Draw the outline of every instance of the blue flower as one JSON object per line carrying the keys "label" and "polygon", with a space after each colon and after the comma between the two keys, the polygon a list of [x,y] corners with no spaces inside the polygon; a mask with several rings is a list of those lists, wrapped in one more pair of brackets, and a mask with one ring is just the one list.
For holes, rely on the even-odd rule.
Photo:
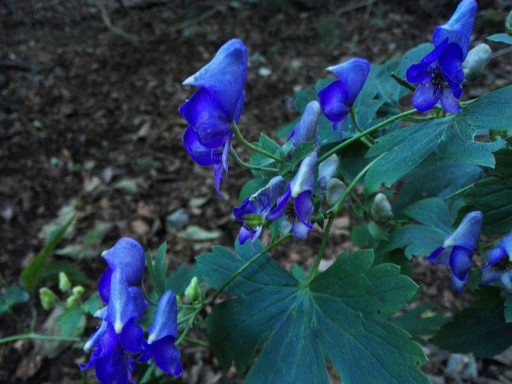
{"label": "blue flower", "polygon": [[483,218],[482,212],[478,211],[474,211],[469,213],[465,216],[456,230],[451,235],[447,236],[442,246],[433,251],[428,258],[428,260],[438,264],[449,265],[452,271],[452,283],[456,291],[460,293],[469,276],[470,270],[473,265],[471,258],[476,248],[480,235]]}
{"label": "blue flower", "polygon": [[238,123],[242,112],[245,95],[244,91],[247,69],[247,51],[243,42],[238,39],[232,39],[223,45],[212,60],[198,72],[184,81],[183,85],[193,85],[201,88],[179,109],[181,113],[189,125],[184,136],[184,144],[192,159],[203,166],[214,165],[214,177],[216,189],[220,195],[220,182],[223,178],[223,170],[228,171],[227,159],[232,135],[231,126],[233,122]]}
{"label": "blue flower", "polygon": [[364,85],[370,70],[370,64],[367,60],[360,58],[354,58],[332,67],[326,69],[337,75],[339,80],[335,81],[324,88],[318,94],[323,112],[328,119],[333,123],[334,131],[341,123],[340,134],[340,141],[342,138],[342,131],[348,115],[356,99]]}
{"label": "blue flower", "polygon": [[512,289],[512,232],[511,232],[501,240],[497,247],[490,250],[487,255],[487,263],[483,266],[481,280],[482,284],[489,284],[499,279],[508,290]]}
{"label": "blue flower", "polygon": [[109,302],[111,279],[114,269],[122,270],[124,278],[129,286],[139,286],[142,280],[142,276],[145,264],[145,255],[142,246],[135,240],[131,238],[125,237],[119,240],[112,248],[103,252],[102,257],[108,262],[108,268],[101,276],[98,283],[98,290],[103,301]]}
{"label": "blue flower", "polygon": [[292,154],[294,149],[301,143],[310,142],[317,139],[316,138],[318,119],[321,109],[320,104],[315,100],[308,103],[300,120],[295,127],[291,133],[287,141],[291,141],[293,144],[290,154]]}
{"label": "blue flower", "polygon": [[308,237],[309,231],[313,229],[311,222],[311,216],[314,211],[314,206],[312,200],[315,178],[315,171],[317,159],[317,153],[313,152],[303,160],[296,175],[289,184],[287,189],[284,194],[279,197],[276,208],[268,215],[268,220],[276,220],[285,217],[285,219],[281,225],[281,234],[288,234],[291,230],[298,239],[305,239]]}
{"label": "blue flower", "polygon": [[177,321],[177,316],[178,312],[176,296],[172,290],[168,290],[162,296],[159,302],[156,315],[153,323],[148,332],[148,336],[147,347],[139,361],[144,362],[152,358],[157,366],[166,373],[175,376],[180,376],[182,372],[182,367],[180,363],[181,352],[175,347],[174,343],[177,337],[178,330]]}
{"label": "blue flower", "polygon": [[275,206],[278,198],[282,193],[285,187],[286,183],[285,179],[280,176],[276,176],[271,179],[267,185],[242,202],[241,206],[233,209],[233,215],[243,223],[239,233],[239,242],[242,244],[250,238],[252,244],[258,238],[267,220],[267,216]]}
{"label": "blue flower", "polygon": [[463,0],[459,5],[448,22],[436,28],[433,35],[435,49],[431,52],[418,64],[414,64],[407,69],[406,78],[411,83],[419,83],[412,100],[412,104],[419,112],[423,113],[431,109],[440,101],[443,109],[450,113],[457,113],[461,111],[457,101],[462,95],[461,83],[465,79],[462,64],[467,56],[477,5],[475,0]]}

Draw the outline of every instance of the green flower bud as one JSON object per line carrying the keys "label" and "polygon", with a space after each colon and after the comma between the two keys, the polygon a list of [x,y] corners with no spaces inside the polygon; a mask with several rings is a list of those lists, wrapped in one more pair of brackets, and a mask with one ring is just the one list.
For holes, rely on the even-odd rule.
{"label": "green flower bud", "polygon": [[194,276],[186,289],[184,293],[187,300],[191,303],[195,302],[201,297],[201,293],[198,282],[198,277]]}
{"label": "green flower bud", "polygon": [[375,222],[380,224],[384,224],[393,218],[393,214],[391,206],[386,196],[382,193],[378,193],[375,197],[371,207],[371,214]]}
{"label": "green flower bud", "polygon": [[84,287],[80,286],[76,286],[72,288],[73,295],[79,297],[84,293]]}
{"label": "green flower bud", "polygon": [[42,307],[46,310],[50,310],[53,306],[55,301],[55,297],[56,297],[53,291],[46,287],[44,287],[39,290],[39,296],[41,303]]}
{"label": "green flower bud", "polygon": [[347,188],[346,184],[342,181],[336,178],[331,178],[328,182],[326,188],[326,198],[329,206],[333,207],[342,196],[345,192]]}
{"label": "green flower bud", "polygon": [[66,301],[66,306],[69,310],[70,309],[76,306],[77,302],[77,296],[72,295],[68,297]]}
{"label": "green flower bud", "polygon": [[505,23],[505,29],[507,34],[512,36],[512,10],[507,17]]}
{"label": "green flower bud", "polygon": [[465,77],[466,80],[471,82],[477,80],[484,70],[486,66],[490,59],[492,52],[490,47],[486,44],[481,43],[469,51],[467,56],[465,60],[462,65]]}
{"label": "green flower bud", "polygon": [[69,290],[71,286],[71,283],[65,272],[60,271],[58,275],[59,281],[59,290],[60,288],[61,292],[65,292]]}

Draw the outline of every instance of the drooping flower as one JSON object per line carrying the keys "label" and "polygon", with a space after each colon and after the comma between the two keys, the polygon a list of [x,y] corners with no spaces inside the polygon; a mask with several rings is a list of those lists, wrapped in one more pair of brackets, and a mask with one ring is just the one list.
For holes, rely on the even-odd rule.
{"label": "drooping flower", "polygon": [[366,59],[360,58],[353,58],[345,62],[326,69],[338,76],[339,80],[335,81],[324,88],[318,94],[323,112],[328,119],[333,123],[333,129],[336,130],[340,124],[340,141],[342,138],[342,131],[348,115],[357,97],[364,86],[370,70],[370,63]]}
{"label": "drooping flower", "polygon": [[178,312],[176,296],[172,290],[168,290],[162,296],[159,302],[156,315],[153,323],[148,332],[148,336],[147,347],[140,359],[141,363],[153,358],[156,365],[163,371],[174,376],[180,376],[182,372],[182,367],[180,363],[181,354],[174,344],[178,334],[177,317]]}
{"label": "drooping flower", "polygon": [[461,111],[457,101],[462,95],[461,83],[465,80],[462,65],[468,53],[470,38],[473,27],[477,4],[475,0],[462,0],[454,13],[448,22],[436,28],[433,35],[435,49],[431,52],[418,64],[414,64],[407,69],[406,78],[411,83],[419,83],[412,100],[412,104],[419,112],[423,113],[431,109],[440,101],[443,109],[451,113],[457,113]]}
{"label": "drooping flower", "polygon": [[184,81],[183,85],[193,85],[201,88],[179,109],[181,113],[189,125],[184,136],[184,143],[186,148],[193,160],[204,166],[214,165],[214,177],[216,189],[220,195],[220,182],[223,178],[223,170],[228,171],[227,158],[232,135],[231,126],[233,122],[238,123],[242,112],[245,95],[244,91],[247,69],[247,51],[243,42],[238,39],[232,39],[223,45],[212,60],[195,74]]}
{"label": "drooping flower", "polygon": [[252,244],[258,238],[267,220],[267,216],[275,206],[278,198],[282,193],[285,187],[286,183],[285,179],[280,176],[276,176],[271,179],[267,185],[242,202],[241,206],[233,209],[233,215],[243,223],[239,233],[239,242],[242,244],[250,238]]}
{"label": "drooping flower", "polygon": [[487,255],[487,263],[483,266],[481,280],[482,284],[489,284],[499,279],[508,290],[512,289],[512,232],[511,232],[501,240],[497,247],[490,250]]}
{"label": "drooping flower", "polygon": [[275,220],[286,217],[281,225],[281,233],[286,234],[292,231],[295,236],[300,239],[307,239],[309,231],[313,229],[311,222],[311,217],[314,211],[314,206],[312,200],[315,178],[315,171],[317,159],[317,153],[314,151],[302,161],[297,173],[289,184],[287,189],[284,194],[279,197],[276,208],[268,215],[268,220]]}
{"label": "drooping flower", "polygon": [[316,140],[317,127],[318,123],[318,119],[321,109],[320,105],[317,100],[313,100],[308,103],[300,120],[295,127],[287,140],[293,142],[293,146],[289,153],[293,153],[293,151],[299,144]]}
{"label": "drooping flower", "polygon": [[442,246],[433,251],[428,258],[429,261],[436,263],[450,266],[452,273],[452,283],[455,290],[460,293],[469,276],[470,270],[473,265],[471,258],[476,248],[480,235],[483,218],[482,212],[478,211],[474,211],[469,213],[465,216],[456,230],[451,235],[447,236]]}
{"label": "drooping flower", "polygon": [[128,286],[139,286],[142,280],[142,276],[145,264],[145,255],[142,246],[135,240],[131,238],[125,237],[119,240],[112,248],[103,252],[102,257],[108,262],[108,268],[101,276],[98,283],[98,290],[103,301],[108,303],[110,292],[111,280],[114,269],[118,269],[123,271],[123,276]]}

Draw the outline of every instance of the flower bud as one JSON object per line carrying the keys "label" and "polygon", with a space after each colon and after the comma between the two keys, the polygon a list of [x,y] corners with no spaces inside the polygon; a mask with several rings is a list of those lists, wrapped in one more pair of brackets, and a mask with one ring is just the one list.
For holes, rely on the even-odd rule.
{"label": "flower bud", "polygon": [[327,184],[326,189],[326,198],[329,206],[334,206],[336,203],[342,196],[345,192],[347,188],[346,184],[342,181],[336,178],[331,178]]}
{"label": "flower bud", "polygon": [[384,224],[391,220],[393,216],[392,208],[386,196],[382,193],[378,193],[375,197],[371,207],[371,214],[376,223]]}
{"label": "flower bud", "polygon": [[53,306],[55,301],[55,295],[53,291],[46,287],[44,287],[39,290],[39,295],[42,307],[46,310],[50,310]]}
{"label": "flower bud", "polygon": [[490,59],[492,52],[490,47],[486,44],[481,43],[469,51],[466,59],[462,65],[466,81],[476,81],[483,72],[486,66]]}
{"label": "flower bud", "polygon": [[80,297],[84,292],[84,287],[80,286],[76,286],[72,288],[73,295],[77,297]]}
{"label": "flower bud", "polygon": [[186,289],[184,293],[187,300],[191,303],[196,302],[201,296],[201,294],[198,282],[198,277],[194,276]]}
{"label": "flower bud", "polygon": [[319,166],[318,182],[322,193],[326,193],[328,183],[333,177],[337,175],[337,168],[339,164],[339,159],[337,155],[333,154],[323,162]]}
{"label": "flower bud", "polygon": [[66,306],[69,310],[70,309],[76,306],[77,300],[77,296],[73,295],[72,295],[68,297],[66,301]]}
{"label": "flower bud", "polygon": [[71,283],[65,272],[60,271],[58,275],[59,283],[59,288],[61,292],[65,292],[69,290],[71,286]]}

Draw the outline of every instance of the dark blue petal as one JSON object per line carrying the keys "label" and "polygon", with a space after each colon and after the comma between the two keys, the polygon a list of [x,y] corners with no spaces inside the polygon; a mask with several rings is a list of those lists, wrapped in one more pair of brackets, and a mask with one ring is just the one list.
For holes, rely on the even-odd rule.
{"label": "dark blue petal", "polygon": [[452,276],[451,281],[452,279],[452,284],[456,292],[460,294],[462,291],[463,286],[465,285],[469,277],[469,272],[460,279],[457,276],[453,275]]}
{"label": "dark blue petal", "polygon": [[209,93],[205,88],[200,88],[180,109],[180,111],[190,126],[197,133],[200,145],[210,148],[216,148],[224,145],[227,137],[231,135],[231,127],[232,117],[227,116],[222,110],[216,98]]}
{"label": "dark blue petal", "polygon": [[442,91],[440,99],[442,108],[447,112],[452,113],[457,113],[461,112],[458,102],[454,95],[452,90],[450,88],[446,88]]}
{"label": "dark blue petal", "polygon": [[481,278],[481,283],[486,285],[490,284],[498,279],[502,276],[503,272],[498,270],[494,269],[492,264],[488,262],[489,263],[486,263],[482,269]]}
{"label": "dark blue petal", "polygon": [[117,349],[108,355],[103,356],[96,361],[95,369],[96,375],[101,384],[126,384],[128,380],[128,367],[125,360],[124,351],[120,348],[115,348]]}
{"label": "dark blue petal", "polygon": [[240,244],[244,244],[245,242],[246,241],[254,235],[256,231],[251,228],[252,229],[250,229],[244,225],[240,228],[239,235],[239,242]]}
{"label": "dark blue petal", "polygon": [[449,265],[450,259],[451,248],[439,247],[435,250],[428,256],[428,260],[436,264]]}
{"label": "dark blue petal", "polygon": [[446,39],[450,42],[454,42],[460,45],[462,49],[464,59],[466,56],[468,51],[470,39],[473,28],[477,7],[477,2],[474,0],[462,0],[448,22],[436,28],[433,35],[433,41],[436,46]]}
{"label": "dark blue petal", "polygon": [[445,242],[444,246],[454,245],[461,246],[469,250],[473,253],[476,248],[477,243],[479,239],[482,226],[483,218],[482,212],[478,211],[474,211],[469,213],[465,216],[456,230],[453,234],[449,236]]}
{"label": "dark blue petal", "polygon": [[230,120],[234,120],[235,116],[240,110],[240,102],[245,84],[247,68],[247,51],[243,42],[238,39],[232,39],[225,43],[218,51],[213,59],[197,73],[185,80],[183,84],[188,85],[193,85],[206,88],[218,101]]}
{"label": "dark blue petal", "polygon": [[143,351],[145,346],[144,333],[143,329],[139,325],[135,323],[134,319],[132,319],[126,323],[120,336],[120,340],[124,348],[128,351],[132,353],[139,353]]}
{"label": "dark blue petal", "polygon": [[408,82],[413,84],[417,83],[428,84],[430,83],[430,77],[427,70],[432,63],[417,63],[419,64],[414,64],[409,67],[406,72],[406,78]]}
{"label": "dark blue petal", "polygon": [[512,257],[512,231],[508,234],[500,241],[499,246],[500,248],[504,249],[509,256],[510,257]]}
{"label": "dark blue petal", "polygon": [[112,270],[118,269],[122,271],[122,274],[127,284],[131,286],[140,285],[145,264],[145,255],[142,246],[135,240],[131,238],[125,237],[119,240],[112,248],[102,253],[103,256]]}
{"label": "dark blue petal", "polygon": [[317,155],[316,151],[314,151],[304,159],[302,161],[298,171],[290,183],[291,197],[297,197],[301,192],[308,191],[312,192],[314,188],[315,176],[315,172],[317,159]]}
{"label": "dark blue petal", "polygon": [[370,63],[368,60],[361,58],[353,58],[345,62],[332,67],[326,68],[330,71],[337,75],[342,85],[344,92],[343,92],[346,96],[345,102],[351,107],[362,89],[368,76],[370,69]]}
{"label": "dark blue petal", "polygon": [[303,223],[299,221],[292,223],[292,230],[295,237],[302,240],[306,240],[308,237],[310,229],[308,226]]}
{"label": "dark blue petal", "polygon": [[458,84],[462,83],[464,79],[464,74],[462,66],[463,59],[462,56],[462,49],[456,44],[452,43],[448,44],[441,54],[438,61],[441,69],[446,79]]}
{"label": "dark blue petal", "polygon": [[149,304],[146,301],[143,294],[139,288],[135,287],[129,287],[129,295],[131,303],[132,304],[137,315],[134,319],[135,322],[139,324],[141,322],[144,315],[145,311]]}
{"label": "dark blue petal", "polygon": [[112,273],[112,268],[108,267],[100,277],[98,283],[98,291],[101,298],[105,303],[108,303],[109,298],[110,294],[110,285]]}
{"label": "dark blue petal", "polygon": [[450,257],[450,267],[454,275],[460,280],[464,280],[464,278],[469,272],[469,271],[473,265],[471,258],[473,252],[463,247],[459,246],[454,246],[451,252]]}
{"label": "dark blue petal", "polygon": [[507,253],[506,253],[505,249],[501,248],[502,247],[498,247],[490,250],[487,254],[487,263],[490,264],[494,264],[500,261],[503,257],[507,257]]}
{"label": "dark blue petal", "polygon": [[276,220],[282,218],[285,214],[286,206],[291,197],[291,191],[289,187],[284,194],[278,198],[277,202],[276,207],[273,211],[269,213],[268,218],[270,220]]}
{"label": "dark blue petal", "polygon": [[155,364],[164,372],[171,375],[176,376],[180,376],[182,373],[182,367],[180,363],[180,359],[181,355],[179,350],[174,345],[174,339],[171,337],[166,337],[154,343],[155,344],[151,347],[154,358]]}
{"label": "dark blue petal", "polygon": [[295,199],[295,210],[298,218],[309,230],[313,229],[311,222],[311,216],[314,211],[314,206],[311,200],[312,195],[312,191],[304,191],[298,195]]}
{"label": "dark blue petal", "polygon": [[178,312],[176,296],[172,290],[167,290],[162,296],[159,302],[156,315],[153,323],[148,332],[148,344],[151,344],[156,341],[168,336],[177,337],[178,330],[177,321],[177,314]]}
{"label": "dark blue petal", "polygon": [[[336,130],[341,121],[345,121],[352,106],[348,104],[348,96],[346,93],[342,83],[338,80],[330,84],[318,92],[318,95],[323,113],[333,124],[333,129]],[[342,123],[341,130],[344,128]]]}
{"label": "dark blue petal", "polygon": [[436,105],[440,98],[434,93],[434,87],[425,85],[421,83],[416,90],[413,96],[411,103],[419,112],[423,113],[431,109]]}
{"label": "dark blue petal", "polygon": [[200,143],[198,134],[190,127],[188,127],[185,132],[183,139],[186,149],[189,154],[194,161],[203,166],[208,166],[220,163],[221,155],[221,150],[217,148],[208,148],[204,146]]}

